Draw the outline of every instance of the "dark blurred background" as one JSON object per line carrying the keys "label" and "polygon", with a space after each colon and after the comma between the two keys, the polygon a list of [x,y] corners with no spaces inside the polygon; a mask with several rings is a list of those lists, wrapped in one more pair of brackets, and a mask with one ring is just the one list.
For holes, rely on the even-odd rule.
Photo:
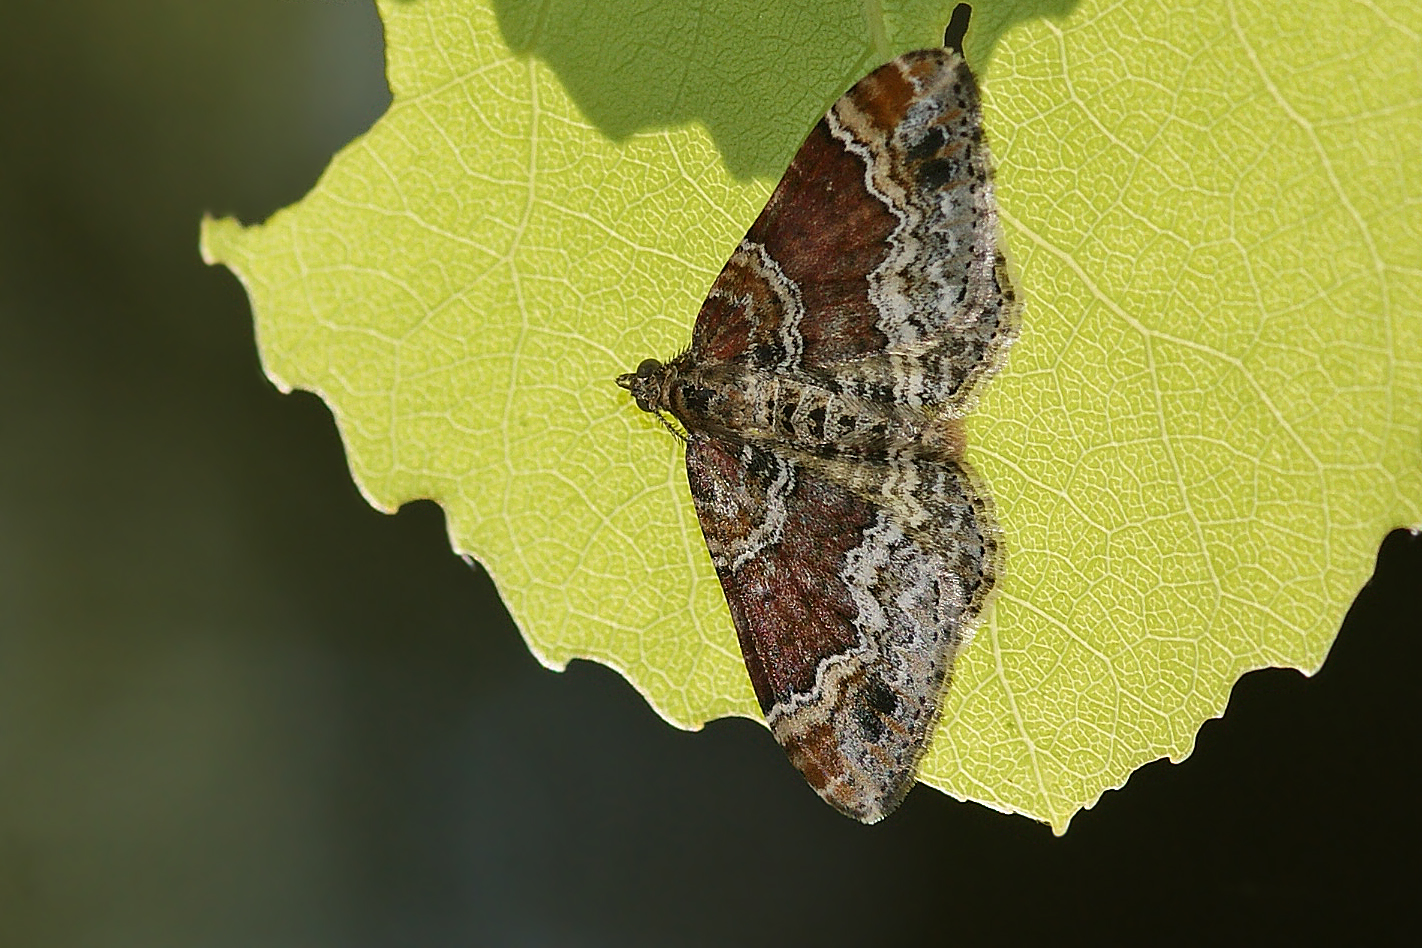
{"label": "dark blurred background", "polygon": [[353,0],[96,0],[47,5],[9,0],[0,32],[0,946],[766,945],[1019,942],[1029,938],[1137,942],[1386,936],[1414,917],[1419,843],[1416,710],[1422,543],[1395,532],[1321,674],[1257,672],[1237,685],[1226,720],[1206,724],[1187,762],[1147,766],[1056,839],[1046,828],[919,788],[888,823],[865,830],[814,799],[761,726],[731,719],[695,735],[671,730],[610,670],[577,662],[562,676],[542,670],[525,650],[486,578],[450,554],[439,508],[420,502],[389,518],[368,508],[353,489],[328,411],[311,395],[280,396],[260,375],[245,296],[229,272],[199,262],[197,221],[205,210],[257,222],[310,189],[332,152],[374,123],[387,104],[380,26],[370,3]]}

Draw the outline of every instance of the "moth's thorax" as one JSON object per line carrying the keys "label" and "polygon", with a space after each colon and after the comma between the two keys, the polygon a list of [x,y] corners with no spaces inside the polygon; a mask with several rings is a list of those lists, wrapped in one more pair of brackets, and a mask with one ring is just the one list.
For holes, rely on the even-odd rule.
{"label": "moth's thorax", "polygon": [[664,407],[688,430],[746,442],[772,442],[814,453],[877,458],[907,452],[928,458],[959,459],[963,450],[962,423],[957,419],[931,416],[908,407],[835,390],[829,386],[738,363],[702,367],[668,364]]}

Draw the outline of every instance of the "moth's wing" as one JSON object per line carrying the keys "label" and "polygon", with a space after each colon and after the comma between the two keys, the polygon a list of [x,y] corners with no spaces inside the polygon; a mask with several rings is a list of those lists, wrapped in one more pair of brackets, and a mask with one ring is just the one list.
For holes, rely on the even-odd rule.
{"label": "moth's wing", "polygon": [[913,784],[918,763],[933,732],[953,661],[967,641],[996,579],[998,560],[992,516],[970,473],[958,464],[904,460],[851,464],[802,458],[696,435],[687,446],[688,475],[702,529],[725,592],[755,692],[775,736],[814,789],[838,810],[865,822],[875,822],[896,807]]}
{"label": "moth's wing", "polygon": [[1016,332],[1019,308],[1005,256],[976,81],[963,58],[951,49],[907,53],[868,75],[841,97],[805,140],[768,203],[715,283],[698,319],[692,349],[701,359],[742,360],[817,376],[839,388],[918,407],[963,405],[975,381],[995,370]]}
{"label": "moth's wing", "polygon": [[805,304],[801,298],[801,286],[790,276],[797,268],[783,266],[765,247],[746,238],[740,242],[706,295],[692,332],[689,354],[696,365],[707,366],[722,362],[734,362],[779,372],[798,373],[804,353]]}

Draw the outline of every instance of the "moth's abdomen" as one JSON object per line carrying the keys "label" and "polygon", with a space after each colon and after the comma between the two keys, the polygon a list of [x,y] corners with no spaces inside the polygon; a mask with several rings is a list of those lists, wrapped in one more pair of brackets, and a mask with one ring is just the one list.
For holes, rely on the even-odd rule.
{"label": "moth's abdomen", "polygon": [[744,442],[764,442],[793,447],[812,454],[831,454],[877,458],[922,444],[926,433],[935,427],[923,414],[897,406],[880,404],[811,383],[741,366],[721,366],[712,371],[684,373],[672,387],[671,410],[687,429]]}

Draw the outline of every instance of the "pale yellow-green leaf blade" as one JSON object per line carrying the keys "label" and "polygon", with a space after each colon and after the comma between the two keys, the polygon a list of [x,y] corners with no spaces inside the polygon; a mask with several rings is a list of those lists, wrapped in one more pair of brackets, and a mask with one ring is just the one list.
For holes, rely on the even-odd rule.
{"label": "pale yellow-green leaf blade", "polygon": [[[1317,1],[1292,5],[1190,4],[1144,17],[1109,3],[978,4],[967,50],[983,77],[1009,239],[1027,302],[1022,339],[972,421],[972,456],[992,484],[1010,551],[1004,591],[960,669],[922,779],[949,792],[1065,826],[1072,814],[1150,759],[1183,756],[1243,671],[1268,665],[1317,668],[1388,527],[1419,522],[1422,473],[1422,265],[1422,19],[1402,0],[1364,5]],[[857,76],[895,53],[932,42],[948,12],[937,3],[738,6],[705,2],[477,4],[384,3],[393,106],[371,132],[341,153],[309,197],[258,228],[208,221],[204,251],[237,271],[251,294],[264,364],[277,384],[320,392],[339,422],[356,481],[378,507],[431,496],[446,508],[454,545],[487,565],[535,654],[554,668],[582,656],[618,667],[667,719],[687,727],[724,714],[758,715],[689,502],[678,445],[610,383],[615,374],[684,345],[700,298],[816,115]]]}
{"label": "pale yellow-green leaf blade", "polygon": [[1011,552],[1005,594],[959,673],[926,779],[952,792],[1065,825],[1074,810],[1152,759],[1187,755],[1201,720],[1222,712],[1235,679],[1265,665],[1318,668],[1389,527],[1418,523],[1422,474],[1422,21],[1412,4],[1292,3],[1206,3],[1141,20],[1129,5],[1085,5],[1066,21],[1036,21],[1014,31],[999,48],[991,75],[1000,189],[1030,308],[1008,371],[987,393],[973,433],[977,459],[993,485]]}

